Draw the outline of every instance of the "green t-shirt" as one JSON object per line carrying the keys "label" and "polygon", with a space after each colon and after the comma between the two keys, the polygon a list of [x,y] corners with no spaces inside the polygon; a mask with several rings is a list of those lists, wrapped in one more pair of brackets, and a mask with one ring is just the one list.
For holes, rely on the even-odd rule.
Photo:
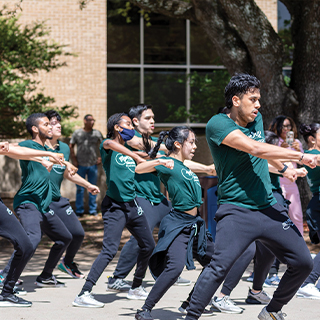
{"label": "green t-shirt", "polygon": [[[163,200],[164,196],[161,192],[160,187],[160,180],[157,174],[155,172],[153,173],[135,174],[135,182],[134,180],[137,196],[140,197],[144,198],[150,201],[150,202],[158,204],[159,203]],[[135,136],[140,137],[142,136],[139,132],[135,131]],[[157,140],[156,138],[152,137],[151,138],[152,140],[156,142]],[[162,151],[159,153],[164,154]]]}
{"label": "green t-shirt", "polygon": [[223,204],[227,203],[232,204],[252,210],[258,210],[263,209],[275,204],[277,200],[273,197],[267,161],[222,144],[225,137],[234,130],[241,130],[245,135],[254,140],[261,142],[265,142],[262,117],[259,112],[256,119],[245,127],[239,126],[225,114],[219,114],[212,117],[209,121],[206,127],[206,138],[209,145],[218,176],[218,203]]}
{"label": "green t-shirt", "polygon": [[272,188],[272,191],[276,191],[281,193],[282,195],[282,190],[280,184],[280,180],[279,178],[283,176],[281,175],[280,175],[273,173],[269,172]]}
{"label": "green t-shirt", "polygon": [[[53,201],[57,201],[60,199],[61,195],[60,190],[63,179],[66,166],[62,166],[59,164],[54,164],[52,169],[50,173],[50,181],[52,189],[52,199]],[[70,154],[70,150],[68,145],[64,142],[58,141],[58,147],[54,149],[50,149],[49,147],[45,146],[48,151],[53,152],[59,153],[63,153],[65,161],[69,161]]]}
{"label": "green t-shirt", "polygon": [[170,199],[172,203],[173,208],[183,212],[193,209],[195,207],[199,207],[202,203],[202,191],[198,176],[194,173],[180,161],[174,158],[168,157],[161,157],[164,159],[172,159],[174,162],[174,167],[172,170],[162,165],[155,166],[155,168],[161,180],[165,186],[169,194]]}
{"label": "green t-shirt", "polygon": [[[318,166],[313,169],[307,166],[304,167],[308,170],[307,179],[311,192],[313,193],[320,192],[320,167]],[[305,153],[312,154],[320,154],[320,151],[316,150],[317,149],[314,149],[310,150],[305,150]]]}
{"label": "green t-shirt", "polygon": [[100,150],[102,161],[103,167],[105,171],[106,175],[107,192],[106,193],[109,197],[118,202],[128,202],[133,200],[136,196],[134,181],[136,163],[131,157],[117,152],[110,149],[107,150],[103,148],[103,143],[105,140],[100,144]]}
{"label": "green t-shirt", "polygon": [[[52,190],[50,182],[50,174],[46,168],[42,164],[37,162],[24,160],[20,160],[20,165],[22,172],[22,184],[20,188],[16,194],[14,198],[13,206],[15,210],[19,205],[26,203],[30,203],[34,204],[41,213],[45,213],[49,211],[49,206],[52,201]],[[34,141],[30,140],[27,140],[19,143],[20,146],[27,147],[33,149],[46,151],[45,147]]]}

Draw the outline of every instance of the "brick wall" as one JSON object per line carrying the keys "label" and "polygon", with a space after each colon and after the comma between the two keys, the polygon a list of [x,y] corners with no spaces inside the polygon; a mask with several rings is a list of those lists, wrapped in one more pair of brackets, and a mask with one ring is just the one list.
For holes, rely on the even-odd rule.
{"label": "brick wall", "polygon": [[277,0],[255,0],[255,1],[260,8],[265,14],[269,20],[276,32],[278,29],[277,25],[278,23],[277,2]]}
{"label": "brick wall", "polygon": [[[96,0],[90,3],[83,11],[79,10],[78,0],[24,0],[21,6],[23,10],[19,21],[23,24],[28,24],[34,21],[41,21],[46,20],[46,23],[51,29],[50,37],[60,44],[68,45],[67,50],[76,53],[78,57],[69,57],[65,58],[69,66],[47,73],[44,72],[38,75],[42,85],[45,89],[45,93],[55,98],[58,106],[69,104],[78,106],[80,115],[77,120],[79,125],[82,126],[84,114],[92,113],[96,119],[95,128],[99,129],[105,136],[106,132],[106,109],[107,101],[106,84],[107,80],[106,73],[106,50],[107,46],[106,41],[106,5],[106,0]],[[0,6],[7,4],[11,6],[18,1],[12,0],[0,0]]]}

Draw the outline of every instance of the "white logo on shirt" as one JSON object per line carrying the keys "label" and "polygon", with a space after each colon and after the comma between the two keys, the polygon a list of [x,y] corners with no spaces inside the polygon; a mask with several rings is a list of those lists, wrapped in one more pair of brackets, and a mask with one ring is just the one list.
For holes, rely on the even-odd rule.
{"label": "white logo on shirt", "polygon": [[7,209],[7,213],[10,215],[14,214],[13,213],[9,208],[5,208]]}
{"label": "white logo on shirt", "polygon": [[135,172],[135,169],[136,165],[133,159],[129,156],[128,156],[118,153],[115,158],[116,162],[121,166],[125,165],[127,169],[128,169],[132,172]]}
{"label": "white logo on shirt", "polygon": [[186,179],[189,180],[194,180],[194,181],[197,185],[201,186],[199,180],[198,176],[191,171],[192,170],[187,170],[186,168],[182,168],[181,171],[182,176]]}
{"label": "white logo on shirt", "polygon": [[265,140],[263,136],[262,137],[262,133],[261,131],[257,131],[255,132],[251,132],[249,136],[248,137],[259,142],[265,142]]}
{"label": "white logo on shirt", "polygon": [[54,211],[51,209],[47,212],[49,213],[53,216],[54,215]]}

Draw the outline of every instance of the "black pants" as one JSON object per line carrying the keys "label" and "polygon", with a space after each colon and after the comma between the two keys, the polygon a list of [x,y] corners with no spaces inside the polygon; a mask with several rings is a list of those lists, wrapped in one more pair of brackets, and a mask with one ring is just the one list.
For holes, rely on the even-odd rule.
{"label": "black pants", "polygon": [[209,264],[204,270],[196,283],[194,292],[191,299],[186,320],[198,319],[214,293],[222,282],[235,262],[251,243],[256,240],[260,240],[267,248],[271,250],[280,261],[287,264],[288,268],[283,276],[277,289],[274,293],[272,300],[267,307],[269,311],[277,312],[286,304],[289,302],[311,271],[313,266],[313,262],[308,249],[302,236],[296,227],[287,216],[284,208],[278,204],[260,211],[256,210],[251,210],[229,204],[221,205],[216,213],[217,225],[217,229],[215,241],[215,251]]}
{"label": "black pants", "polygon": [[[116,268],[114,272],[114,277],[124,279],[131,271],[136,263],[138,254],[140,249],[137,241],[135,237],[131,236],[129,241],[125,244],[121,251],[121,252]],[[152,204],[150,201],[140,197],[137,197],[137,202],[142,208],[144,212],[148,222],[151,232],[157,226],[159,226],[161,221],[170,211],[172,207],[170,202],[165,198],[158,204]]]}
{"label": "black pants", "polygon": [[[152,310],[155,305],[162,297],[166,292],[177,280],[184,268],[186,260],[186,256],[188,243],[190,236],[191,228],[185,228],[174,240],[169,247],[166,256],[167,263],[164,270],[157,279],[155,284],[149,294],[142,309]],[[214,251],[214,243],[207,238],[207,246],[206,255],[202,258],[198,256],[197,251],[197,244],[198,242],[196,237],[193,244],[193,257],[199,261],[202,266],[206,266],[210,261]]]}
{"label": "black pants", "polygon": [[72,236],[72,240],[66,250],[64,261],[66,265],[70,266],[74,259],[74,258],[80,247],[84,238],[85,233],[83,228],[78,218],[74,212],[70,204],[68,199],[62,197],[57,201],[53,201],[48,208],[52,209],[64,224]]}
{"label": "black pants", "polygon": [[137,279],[141,280],[145,277],[145,273],[148,266],[148,261],[153,251],[155,244],[146,218],[144,213],[139,214],[136,201],[125,202],[123,203],[117,202],[107,196],[105,196],[101,206],[102,214],[104,225],[104,236],[102,250],[94,262],[81,292],[87,291],[91,292],[92,288],[95,284],[109,263],[114,257],[117,252],[120,242],[123,229],[126,227],[137,240],[140,248],[139,254],[137,260],[137,266],[134,277]]}
{"label": "black pants", "polygon": [[[310,201],[308,205],[307,212],[307,216],[311,219],[312,219],[314,227],[315,227],[319,238],[320,240],[320,197],[319,193],[315,193]],[[315,284],[318,280],[320,276],[320,251],[314,259],[314,266],[312,271],[306,280],[304,284],[306,284],[310,283]]]}
{"label": "black pants", "polygon": [[44,214],[40,213],[34,205],[30,203],[26,203],[17,207],[16,213],[31,242],[33,249],[33,254],[42,238],[42,232],[44,232],[51,240],[55,242],[50,251],[49,256],[45,264],[42,274],[44,276],[50,276],[72,239],[72,236],[64,224],[56,214],[51,210]]}
{"label": "black pants", "polygon": [[5,238],[9,240],[13,245],[15,250],[4,284],[2,294],[7,295],[12,293],[15,284],[33,253],[33,247],[25,231],[19,222],[10,209],[7,208],[0,199],[0,235]]}

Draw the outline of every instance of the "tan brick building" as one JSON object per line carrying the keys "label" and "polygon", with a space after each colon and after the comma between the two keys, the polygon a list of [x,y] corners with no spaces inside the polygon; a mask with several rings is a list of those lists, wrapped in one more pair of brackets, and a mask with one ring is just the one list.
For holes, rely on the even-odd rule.
{"label": "tan brick building", "polygon": [[[68,57],[67,62],[69,66],[47,73],[44,72],[38,75],[42,85],[45,89],[45,94],[55,97],[58,107],[67,104],[78,106],[80,115],[79,120],[81,126],[83,117],[86,113],[92,113],[96,119],[96,126],[105,136],[106,130],[107,82],[106,68],[107,60],[107,46],[106,42],[107,38],[106,15],[107,5],[106,0],[96,0],[89,3],[85,10],[81,11],[77,0],[24,0],[21,5],[22,10],[19,21],[23,24],[29,24],[35,21],[46,21],[46,25],[51,29],[50,36],[56,43],[67,45],[66,50],[77,54],[77,57]],[[7,4],[11,7],[19,1],[11,0],[0,0],[0,6]]]}

